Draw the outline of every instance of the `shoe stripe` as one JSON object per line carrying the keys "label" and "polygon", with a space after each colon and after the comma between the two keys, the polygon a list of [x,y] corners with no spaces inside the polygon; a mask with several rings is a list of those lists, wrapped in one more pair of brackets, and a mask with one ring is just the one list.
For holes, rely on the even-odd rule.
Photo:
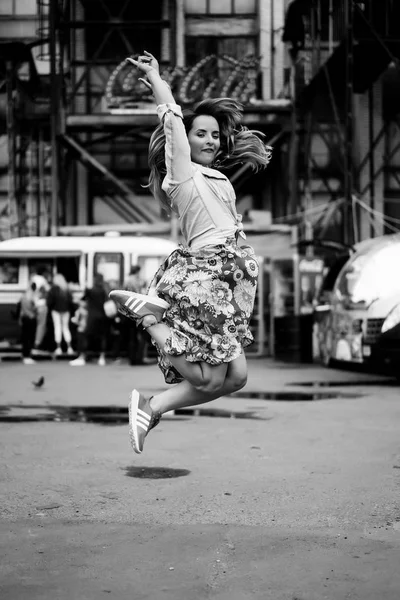
{"label": "shoe stripe", "polygon": [[137,305],[141,303],[141,300],[136,298],[137,297],[131,296],[133,297],[130,297],[128,302],[127,305],[131,310],[135,310],[137,307]]}
{"label": "shoe stripe", "polygon": [[150,422],[151,417],[145,412],[138,408],[137,411],[137,416],[139,416],[143,418],[149,422]]}
{"label": "shoe stripe", "polygon": [[136,420],[137,425],[141,424],[141,425],[147,429],[149,426],[149,422],[148,422],[144,419],[139,416],[138,416]]}
{"label": "shoe stripe", "polygon": [[137,427],[138,427],[142,428],[146,433],[148,430],[148,426],[146,425],[141,424],[143,423],[137,422]]}
{"label": "shoe stripe", "polygon": [[137,299],[133,296],[131,296],[126,300],[125,304],[129,309],[133,303],[134,304],[137,300]]}
{"label": "shoe stripe", "polygon": [[146,302],[141,300],[134,297],[130,297],[126,302],[125,305],[128,308],[133,311],[139,311],[144,305],[145,307]]}
{"label": "shoe stripe", "polygon": [[137,299],[135,306],[130,308],[134,308],[134,310],[138,312],[146,303],[144,301],[138,300]]}

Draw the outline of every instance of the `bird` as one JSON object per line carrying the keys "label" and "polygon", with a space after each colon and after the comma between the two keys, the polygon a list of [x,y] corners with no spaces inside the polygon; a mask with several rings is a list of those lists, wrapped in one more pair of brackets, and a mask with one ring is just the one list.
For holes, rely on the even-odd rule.
{"label": "bird", "polygon": [[33,386],[37,389],[41,388],[44,384],[45,383],[45,379],[44,376],[42,376],[36,381],[32,381]]}

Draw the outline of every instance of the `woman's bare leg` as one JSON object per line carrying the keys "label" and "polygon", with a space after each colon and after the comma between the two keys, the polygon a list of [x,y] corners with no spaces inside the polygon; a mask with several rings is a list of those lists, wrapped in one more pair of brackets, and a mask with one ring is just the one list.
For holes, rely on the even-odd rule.
{"label": "woman's bare leg", "polygon": [[[163,413],[180,408],[206,403],[226,394],[231,393],[240,389],[246,384],[247,378],[247,367],[245,355],[243,354],[230,363],[226,363],[220,366],[226,366],[226,376],[220,389],[213,392],[208,392],[197,389],[188,381],[184,381],[157,395],[152,398],[150,404],[153,411]],[[212,370],[219,367],[210,367]]]}

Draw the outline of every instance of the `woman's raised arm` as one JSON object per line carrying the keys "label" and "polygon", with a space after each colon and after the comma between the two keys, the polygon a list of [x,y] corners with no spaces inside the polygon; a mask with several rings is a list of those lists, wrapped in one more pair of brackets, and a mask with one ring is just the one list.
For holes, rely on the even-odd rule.
{"label": "woman's raised arm", "polygon": [[141,78],[140,79],[144,84],[152,90],[157,104],[158,105],[162,104],[175,103],[175,100],[169,87],[165,81],[161,77],[159,71],[159,65],[157,59],[152,55],[146,51],[144,51],[144,55],[139,56],[137,60],[130,58],[125,59],[132,63],[142,72],[143,72],[147,79]]}
{"label": "woman's raised arm", "polygon": [[[153,92],[157,105],[161,107],[158,114],[164,125],[165,141],[165,162],[168,179],[172,182],[183,182],[190,178],[192,172],[190,148],[183,122],[181,109],[177,106],[169,85],[160,76],[158,62],[154,56],[145,51],[144,55],[139,56],[137,60],[130,58],[126,59],[136,66],[147,77],[139,79]],[[166,108],[165,105],[174,105]]]}

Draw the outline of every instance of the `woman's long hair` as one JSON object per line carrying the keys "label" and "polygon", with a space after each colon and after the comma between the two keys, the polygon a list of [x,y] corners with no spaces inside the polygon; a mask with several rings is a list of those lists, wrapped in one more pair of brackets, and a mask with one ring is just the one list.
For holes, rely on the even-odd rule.
{"label": "woman's long hair", "polygon": [[[213,167],[220,169],[228,169],[240,164],[248,163],[254,172],[267,166],[271,158],[272,148],[265,145],[261,138],[265,135],[260,132],[251,130],[241,125],[243,106],[230,98],[217,98],[205,100],[196,105],[193,110],[184,110],[183,115],[183,122],[187,134],[190,130],[195,118],[200,115],[206,115],[214,117],[218,122],[220,130],[220,148]],[[150,173],[148,187],[164,208],[170,213],[171,207],[170,202],[161,186],[166,173],[165,158],[165,136],[162,122],[160,123],[151,136],[149,147],[149,158]]]}
{"label": "woman's long hair", "polygon": [[54,286],[58,287],[63,290],[67,290],[68,289],[68,285],[66,280],[64,276],[60,273],[56,273],[54,276],[53,281],[53,286]]}

